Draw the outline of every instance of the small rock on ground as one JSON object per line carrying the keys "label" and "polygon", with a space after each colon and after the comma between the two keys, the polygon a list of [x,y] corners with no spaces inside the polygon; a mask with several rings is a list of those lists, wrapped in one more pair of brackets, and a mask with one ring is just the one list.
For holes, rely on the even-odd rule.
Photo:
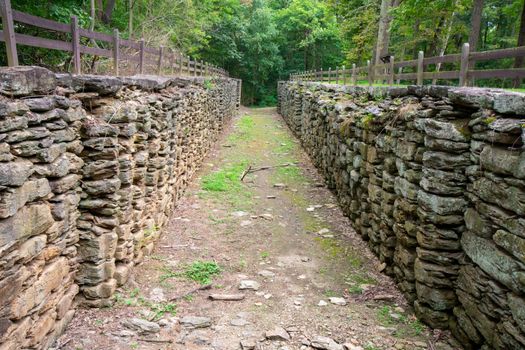
{"label": "small rock on ground", "polygon": [[327,337],[321,336],[316,336],[311,342],[311,347],[316,348],[314,349],[331,350],[344,350],[343,346],[337,343],[332,339]]}
{"label": "small rock on ground", "polygon": [[271,330],[267,331],[265,334],[266,338],[270,340],[285,341],[289,341],[290,339],[290,335],[284,328],[277,326]]}
{"label": "small rock on ground", "polygon": [[329,299],[331,303],[336,305],[345,306],[347,303],[345,299],[340,297],[330,297]]}
{"label": "small rock on ground", "polygon": [[191,328],[203,328],[210,327],[211,325],[211,319],[207,317],[191,316],[186,316],[181,319],[180,322],[184,327]]}
{"label": "small rock on ground", "polygon": [[132,319],[125,320],[121,323],[128,328],[136,331],[142,333],[158,333],[160,330],[160,326],[156,323],[145,320],[138,318],[130,318]]}
{"label": "small rock on ground", "polygon": [[243,280],[240,282],[239,289],[242,290],[257,290],[260,288],[260,284],[256,281],[250,280]]}

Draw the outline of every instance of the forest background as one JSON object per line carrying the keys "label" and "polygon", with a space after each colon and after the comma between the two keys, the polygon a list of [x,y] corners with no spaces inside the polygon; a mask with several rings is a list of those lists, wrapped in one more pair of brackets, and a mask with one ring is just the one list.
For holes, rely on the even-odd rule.
{"label": "forest background", "polygon": [[[396,61],[416,58],[419,50],[424,51],[426,57],[460,52],[463,43],[469,42],[472,50],[481,51],[525,45],[525,17],[524,0],[110,0],[16,0],[11,2],[14,9],[69,24],[72,15],[78,16],[81,27],[107,33],[117,27],[123,38],[145,39],[147,45],[155,47],[162,45],[178,50],[196,59],[206,61],[226,69],[232,76],[243,80],[243,103],[247,105],[268,106],[276,104],[276,81],[288,78],[291,73],[308,70],[327,69],[354,63],[362,67],[368,59],[377,62],[385,55],[395,55]],[[34,64],[60,71],[70,63],[70,54],[29,47],[19,47],[20,64],[27,65]],[[482,68],[499,68],[522,67],[523,58],[478,63]],[[17,24],[16,32],[46,37],[52,34],[32,26]],[[492,81],[479,83],[502,87],[523,87],[522,81]],[[0,65],[6,65],[5,47],[0,47]]]}

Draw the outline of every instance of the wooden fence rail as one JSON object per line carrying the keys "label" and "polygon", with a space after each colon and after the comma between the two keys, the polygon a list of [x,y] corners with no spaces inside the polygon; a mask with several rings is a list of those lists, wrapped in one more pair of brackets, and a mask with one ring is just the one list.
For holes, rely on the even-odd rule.
{"label": "wooden fence rail", "polygon": [[[73,74],[82,74],[81,55],[85,54],[112,59],[113,75],[120,75],[119,63],[123,61],[134,62],[136,65],[134,73],[143,74],[147,73],[160,75],[163,73],[196,76],[228,76],[228,72],[223,69],[201,61],[193,60],[189,57],[164,47],[156,48],[147,47],[143,38],[139,41],[121,39],[118,29],[114,30],[113,35],[92,31],[79,27],[77,16],[72,16],[70,24],[62,23],[21,12],[12,9],[10,0],[0,0],[0,8],[3,30],[0,30],[0,41],[5,41],[8,66],[19,66],[17,51],[17,45],[22,45],[68,52],[72,52]],[[36,27],[58,33],[65,33],[71,35],[71,41],[63,41],[16,33],[15,28],[15,22]],[[111,49],[82,45],[81,38],[87,38],[108,44]],[[147,72],[148,65],[153,67],[153,71]]]}
{"label": "wooden fence rail", "polygon": [[[294,80],[333,82],[346,84],[348,78],[353,86],[359,81],[367,80],[370,86],[375,82],[385,82],[390,85],[404,81],[414,81],[418,85],[422,85],[430,79],[434,85],[439,80],[459,80],[459,86],[467,86],[473,84],[474,80],[494,78],[507,79],[525,79],[525,68],[489,69],[475,70],[475,62],[508,58],[525,57],[525,46],[512,48],[480,52],[470,52],[469,43],[464,43],[461,54],[454,54],[425,58],[423,51],[419,51],[418,60],[412,60],[396,62],[394,56],[390,56],[388,63],[373,66],[369,60],[366,67],[357,67],[353,64],[351,70],[344,67],[338,67],[334,70],[306,71],[291,75],[289,79]],[[441,66],[446,63],[459,64],[459,70],[441,71]],[[434,71],[425,71],[430,64],[435,66]],[[413,72],[402,72],[406,68],[412,68]]]}

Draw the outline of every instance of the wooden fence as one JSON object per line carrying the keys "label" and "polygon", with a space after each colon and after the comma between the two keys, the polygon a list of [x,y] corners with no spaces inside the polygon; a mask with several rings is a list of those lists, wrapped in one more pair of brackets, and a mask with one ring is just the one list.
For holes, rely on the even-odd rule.
{"label": "wooden fence", "polygon": [[[5,42],[7,54],[8,66],[18,66],[17,45],[21,45],[72,52],[73,74],[82,74],[81,61],[81,54],[85,54],[112,59],[113,75],[119,75],[119,63],[126,61],[135,63],[134,73],[142,74],[149,73],[160,75],[164,72],[175,74],[197,76],[229,76],[225,70],[201,61],[193,60],[189,57],[164,47],[156,48],[147,47],[143,38],[139,41],[121,39],[118,30],[114,30],[113,35],[87,30],[79,27],[78,19],[75,15],[71,17],[71,24],[63,23],[35,16],[12,9],[10,0],[0,0],[0,7],[3,27],[0,33],[0,41]],[[66,33],[71,35],[71,41],[63,41],[26,35],[15,32],[15,22],[21,23],[59,33]],[[109,44],[111,49],[82,45],[80,40],[83,37]],[[153,67],[153,72],[147,72],[147,67]]]}
{"label": "wooden fence", "polygon": [[[369,85],[379,81],[391,85],[395,83],[399,84],[403,81],[415,81],[417,85],[422,85],[430,79],[434,85],[439,80],[459,80],[459,86],[468,86],[473,84],[474,80],[494,78],[507,79],[525,79],[525,68],[491,69],[475,70],[475,62],[508,58],[525,57],[525,46],[513,48],[481,52],[470,52],[469,43],[464,43],[461,54],[452,54],[425,58],[423,51],[419,52],[418,59],[406,61],[396,62],[394,57],[390,55],[390,60],[387,64],[373,65],[368,61],[366,67],[357,67],[353,64],[351,70],[344,67],[338,67],[334,70],[308,71],[290,75],[290,79],[295,80],[331,82],[347,84],[347,81],[353,85],[360,81],[367,80]],[[459,64],[459,70],[441,71],[442,64]],[[430,66],[434,66],[434,71],[425,71]],[[410,67],[413,72],[405,73],[404,70]]]}

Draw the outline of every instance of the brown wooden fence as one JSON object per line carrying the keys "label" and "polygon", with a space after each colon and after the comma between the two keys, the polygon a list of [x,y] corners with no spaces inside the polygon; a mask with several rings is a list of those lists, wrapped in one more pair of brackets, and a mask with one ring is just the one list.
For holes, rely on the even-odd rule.
{"label": "brown wooden fence", "polygon": [[[35,16],[12,9],[10,0],[0,0],[0,6],[3,28],[0,32],[0,41],[5,42],[6,46],[8,66],[18,66],[17,45],[22,45],[63,51],[72,52],[73,74],[82,74],[81,61],[81,55],[85,54],[112,59],[113,75],[119,75],[119,66],[122,62],[135,63],[133,73],[144,74],[148,73],[160,75],[164,72],[175,74],[195,76],[229,76],[225,70],[201,61],[193,60],[189,57],[164,47],[156,48],[147,47],[143,38],[139,41],[121,39],[116,28],[113,35],[87,30],[79,27],[77,16],[71,17],[71,24],[63,23]],[[71,35],[72,41],[63,41],[27,35],[15,32],[15,22],[21,23],[59,33],[66,33]],[[80,40],[83,37],[109,44],[111,49],[82,45]]]}
{"label": "brown wooden fence", "polygon": [[[439,80],[459,80],[459,86],[469,86],[477,79],[499,78],[504,79],[525,79],[525,68],[491,69],[475,70],[475,63],[481,61],[494,60],[508,58],[525,57],[525,46],[513,48],[481,52],[470,52],[469,43],[464,43],[461,54],[452,54],[425,58],[423,51],[419,52],[418,59],[406,61],[396,62],[394,57],[390,55],[390,60],[387,64],[373,65],[369,60],[366,67],[357,67],[353,64],[351,70],[344,67],[338,67],[334,70],[308,71],[290,75],[291,80],[322,81],[356,85],[358,81],[368,81],[369,86],[376,82],[385,82],[391,85],[395,83],[399,84],[403,81],[414,81],[418,85],[422,85],[430,79],[434,85]],[[442,64],[459,64],[459,70],[441,71]],[[425,71],[430,66],[434,66],[434,71]],[[404,72],[406,68],[411,68],[412,72]]]}

